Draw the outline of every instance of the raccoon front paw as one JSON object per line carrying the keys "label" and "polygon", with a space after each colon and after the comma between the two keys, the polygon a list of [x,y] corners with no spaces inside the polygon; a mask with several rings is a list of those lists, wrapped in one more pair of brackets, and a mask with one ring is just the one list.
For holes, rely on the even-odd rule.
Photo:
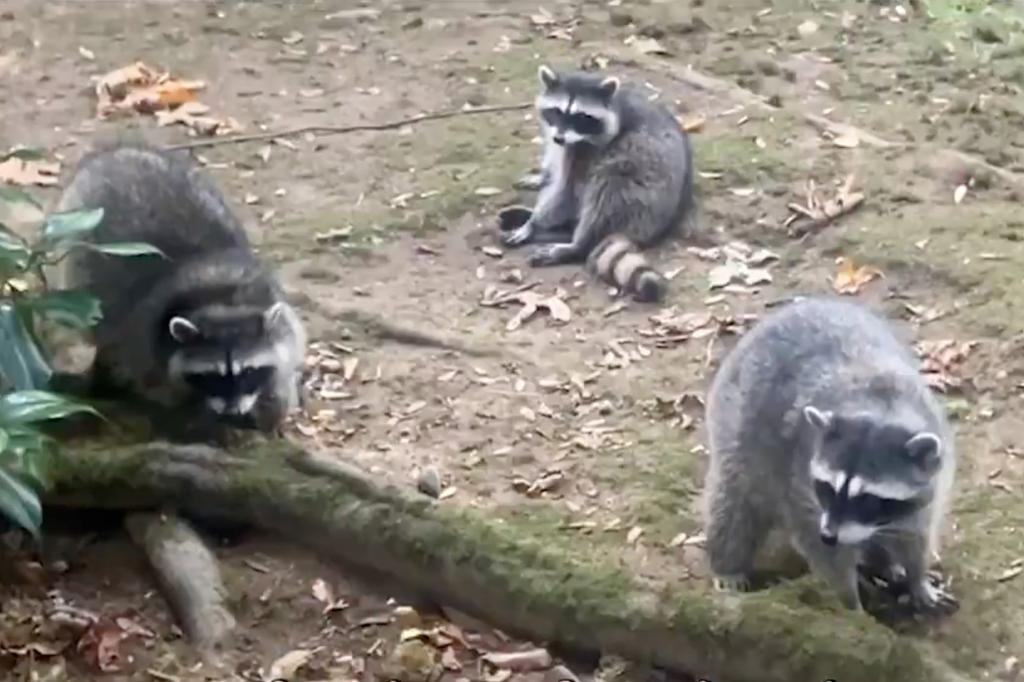
{"label": "raccoon front paw", "polygon": [[514,247],[522,245],[528,242],[532,239],[534,232],[534,227],[532,222],[527,222],[519,227],[514,229],[500,232],[500,238],[503,244],[509,247]]}
{"label": "raccoon front paw", "polygon": [[571,245],[563,244],[552,244],[537,247],[530,255],[528,260],[530,265],[534,267],[541,267],[557,265],[566,263],[572,260],[575,253]]}
{"label": "raccoon front paw", "polygon": [[930,612],[944,614],[950,614],[958,610],[959,606],[958,600],[937,581],[933,582],[932,579],[925,577],[911,592],[911,602],[915,610],[919,612]]}
{"label": "raccoon front paw", "polygon": [[747,575],[737,575],[717,576],[713,578],[713,586],[716,592],[746,592],[750,590],[750,581]]}

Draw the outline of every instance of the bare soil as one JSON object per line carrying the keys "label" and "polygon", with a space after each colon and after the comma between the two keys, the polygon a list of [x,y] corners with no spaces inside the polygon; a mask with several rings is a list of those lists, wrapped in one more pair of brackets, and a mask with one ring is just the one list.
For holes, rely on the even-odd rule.
{"label": "bare soil", "polygon": [[[953,3],[928,3],[938,20],[911,4],[777,1],[675,2],[523,2],[380,2],[364,8],[348,2],[43,3],[9,0],[0,16],[0,147],[17,143],[49,149],[70,167],[95,138],[123,127],[139,127],[166,144],[190,141],[181,128],[157,128],[151,119],[96,122],[89,78],[137,60],[210,83],[201,97],[215,115],[233,115],[249,133],[308,125],[375,123],[461,107],[529,102],[535,94],[537,64],[600,66],[647,86],[686,119],[707,118],[693,138],[698,168],[699,234],[658,249],[651,258],[672,277],[669,298],[660,308],[621,301],[574,266],[531,270],[522,252],[496,250],[496,210],[532,198],[510,187],[537,160],[536,123],[528,111],[460,117],[371,133],[293,135],[288,146],[267,140],[194,150],[248,221],[264,256],[275,262],[312,332],[312,402],[291,435],[388,478],[414,484],[428,466],[441,472],[444,504],[467,505],[586,559],[613,563],[654,584],[688,581],[702,590],[707,582],[695,505],[705,464],[701,398],[719,359],[753,317],[792,295],[830,291],[839,255],[884,272],[855,295],[889,313],[912,340],[975,342],[963,362],[942,369],[963,382],[945,394],[957,424],[961,467],[942,563],[963,606],[950,621],[913,632],[936,641],[940,654],[973,678],[990,678],[1024,656],[1024,596],[1012,569],[1024,556],[1021,435],[1024,388],[1021,188],[1024,150],[1017,134],[1024,111],[1020,23],[1003,9],[994,14],[956,10]],[[335,660],[380,656],[395,644],[373,627],[346,631],[336,619],[358,622],[349,612],[323,617],[309,589],[316,578],[332,580],[353,603],[386,610],[384,599],[277,540],[250,539],[217,551],[227,567],[246,637],[227,657],[238,674],[313,640]],[[99,611],[134,605],[158,638],[134,649],[122,679],[152,679],[147,669],[188,679],[199,676],[125,535],[115,532],[82,550],[81,560],[51,586],[66,600]],[[783,226],[789,202],[802,203],[809,178],[828,195],[852,172],[866,197],[863,207],[809,238],[794,239]],[[693,250],[733,241],[774,252],[770,282],[709,291],[710,261]],[[480,356],[371,340],[339,314],[348,307],[497,354]],[[536,282],[535,292],[562,293],[573,314],[569,323],[552,322],[543,311],[514,331],[505,328],[518,307],[481,307],[485,293]],[[727,320],[720,333],[673,340],[653,319],[666,310]],[[6,586],[0,644],[15,649],[24,623],[7,614],[38,614],[42,603]],[[832,140],[806,114],[856,125],[887,142]],[[629,37],[655,38],[668,54],[645,54]],[[25,675],[27,656],[0,656]],[[444,678],[488,679],[467,669]],[[695,83],[689,68],[718,80]],[[960,184],[969,186],[962,203],[953,200]]]}

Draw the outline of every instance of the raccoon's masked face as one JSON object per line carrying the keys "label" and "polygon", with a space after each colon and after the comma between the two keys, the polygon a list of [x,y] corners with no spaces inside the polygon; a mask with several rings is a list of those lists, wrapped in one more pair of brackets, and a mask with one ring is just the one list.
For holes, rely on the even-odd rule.
{"label": "raccoon's masked face", "polygon": [[212,413],[229,421],[248,422],[263,393],[272,389],[276,370],[281,361],[277,348],[271,341],[269,332],[282,312],[282,304],[276,304],[264,312],[202,310],[172,317],[167,326],[175,345],[170,361],[170,373],[181,378]]}
{"label": "raccoon's masked face", "polygon": [[602,78],[588,74],[560,74],[545,66],[540,66],[539,75],[542,89],[536,104],[538,114],[549,141],[561,146],[571,146],[585,144],[600,147],[605,146],[618,135],[620,122],[613,106],[613,100],[619,88],[619,79],[612,77]]}
{"label": "raccoon's masked face", "polygon": [[852,545],[862,543],[884,528],[898,527],[931,502],[935,476],[940,464],[942,442],[936,434],[926,431],[916,432],[864,415],[843,416],[809,406],[804,409],[803,416],[811,430],[815,446],[810,465],[810,474],[815,497],[822,511],[820,521],[821,540],[828,545]]}

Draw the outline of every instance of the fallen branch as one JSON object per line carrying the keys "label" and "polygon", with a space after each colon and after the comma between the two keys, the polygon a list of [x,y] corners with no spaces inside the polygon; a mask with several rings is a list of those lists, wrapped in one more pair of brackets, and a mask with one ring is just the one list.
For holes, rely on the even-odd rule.
{"label": "fallen branch", "polygon": [[1024,186],[1024,176],[988,162],[973,154],[930,144],[899,143],[887,140],[872,132],[849,124],[833,121],[823,116],[773,105],[764,97],[731,82],[696,71],[691,68],[679,69],[675,63],[647,55],[613,49],[608,55],[624,64],[640,64],[645,68],[663,75],[670,79],[695,89],[723,96],[742,104],[770,112],[791,111],[819,129],[835,135],[854,135],[866,144],[880,149],[897,148],[910,150],[917,149],[951,156],[968,166],[981,168],[997,176],[1011,186]]}
{"label": "fallen branch", "polygon": [[201,539],[186,522],[171,514],[133,513],[126,518],[125,525],[133,541],[143,549],[156,576],[162,592],[175,614],[185,634],[202,654],[211,653],[236,626],[236,621],[225,605],[226,591],[222,582],[217,561]]}
{"label": "fallen branch", "polygon": [[297,127],[280,131],[229,136],[199,140],[166,146],[165,150],[175,150],[192,149],[288,137],[308,133],[317,133],[321,135],[329,135],[368,131],[379,131],[395,129],[427,121],[441,120],[463,116],[523,110],[533,107],[533,103],[522,103],[511,105],[500,105],[422,114],[394,121],[377,124],[359,124],[343,126],[316,124]]}
{"label": "fallen branch", "polygon": [[363,334],[376,339],[423,347],[449,350],[477,357],[497,356],[503,354],[496,348],[477,348],[421,330],[391,322],[378,315],[359,309],[348,308],[330,313],[331,318],[358,326]]}
{"label": "fallen branch", "polygon": [[607,652],[681,673],[734,682],[785,682],[836,678],[848,682],[874,682],[885,678],[905,682],[952,682],[957,676],[937,663],[935,654],[921,642],[900,636],[863,615],[806,605],[789,590],[771,590],[740,597],[715,594],[700,587],[651,590],[617,568],[584,562],[567,547],[520,535],[503,525],[488,523],[472,510],[454,507],[376,480],[350,466],[335,466],[282,441],[247,448],[243,455],[207,447],[160,444],[114,447],[102,445],[57,455],[49,504],[136,509],[174,505],[191,514],[255,524],[345,563],[380,572],[439,605],[454,608],[519,636],[584,653]]}

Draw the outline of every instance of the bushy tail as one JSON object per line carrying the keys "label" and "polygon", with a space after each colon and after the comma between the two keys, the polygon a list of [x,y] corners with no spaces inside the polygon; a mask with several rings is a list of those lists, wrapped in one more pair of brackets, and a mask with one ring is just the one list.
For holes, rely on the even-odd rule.
{"label": "bushy tail", "polygon": [[587,260],[587,269],[598,278],[618,288],[621,292],[630,294],[638,302],[656,302],[662,299],[666,288],[666,283],[662,275],[653,268],[639,249],[630,239],[620,234],[611,234],[599,243],[591,252]]}

